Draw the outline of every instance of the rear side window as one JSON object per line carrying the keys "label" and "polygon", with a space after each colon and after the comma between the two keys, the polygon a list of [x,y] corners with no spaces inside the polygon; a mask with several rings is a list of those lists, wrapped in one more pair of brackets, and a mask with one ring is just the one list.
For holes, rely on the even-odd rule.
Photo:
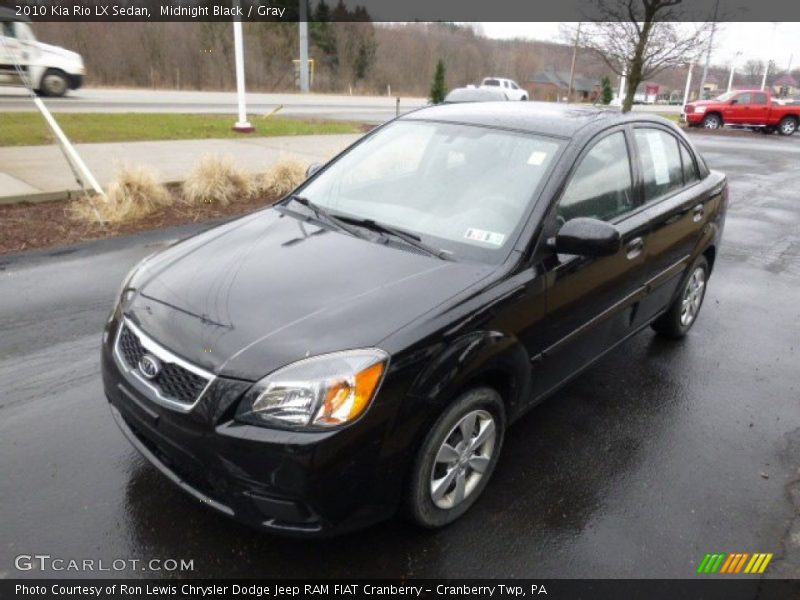
{"label": "rear side window", "polygon": [[753,96],[753,104],[760,105],[766,105],[767,103],[767,94],[765,93],[755,93]]}
{"label": "rear side window", "polygon": [[597,142],[582,160],[558,204],[557,213],[559,220],[567,221],[577,217],[592,217],[604,220],[611,220],[633,209],[632,182],[629,157],[624,132],[616,132]]}
{"label": "rear side window", "polygon": [[687,185],[700,180],[699,175],[694,161],[690,153],[683,144],[679,144],[681,159],[683,170],[684,183]]}
{"label": "rear side window", "polygon": [[500,86],[500,82],[496,79],[487,79],[484,81],[484,85],[491,86]]}
{"label": "rear side window", "polygon": [[683,187],[683,171],[677,138],[662,130],[646,128],[636,128],[635,137],[641,162],[644,187],[645,202],[649,202],[664,196],[675,190]]}
{"label": "rear side window", "polygon": [[2,22],[2,35],[6,37],[12,38],[16,37],[14,29],[13,23],[9,22]]}

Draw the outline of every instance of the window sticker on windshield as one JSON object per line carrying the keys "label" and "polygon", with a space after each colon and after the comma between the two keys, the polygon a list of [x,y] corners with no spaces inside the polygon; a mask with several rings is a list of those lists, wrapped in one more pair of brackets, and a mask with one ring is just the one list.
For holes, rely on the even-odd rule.
{"label": "window sticker on windshield", "polygon": [[547,157],[547,153],[540,151],[533,151],[526,162],[531,165],[538,166],[542,165]]}
{"label": "window sticker on windshield", "polygon": [[659,132],[655,131],[647,131],[647,139],[654,170],[655,182],[659,185],[664,185],[669,183],[669,169],[667,161],[666,150],[663,143],[663,139]]}
{"label": "window sticker on windshield", "polygon": [[465,238],[472,241],[477,241],[497,246],[502,246],[505,236],[504,234],[482,230],[481,229],[469,228],[465,234]]}

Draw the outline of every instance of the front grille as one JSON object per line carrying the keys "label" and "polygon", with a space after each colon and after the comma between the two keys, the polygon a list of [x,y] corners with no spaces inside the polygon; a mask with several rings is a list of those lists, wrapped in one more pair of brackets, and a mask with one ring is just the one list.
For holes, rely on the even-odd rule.
{"label": "front grille", "polygon": [[[195,373],[175,362],[171,362],[158,352],[150,352],[145,347],[136,332],[123,323],[118,339],[118,353],[129,369],[136,372],[136,376],[150,386],[156,388],[163,397],[181,404],[192,405],[198,398],[210,380]],[[151,354],[160,360],[162,370],[152,379],[146,379],[138,372],[140,361],[147,354]]]}

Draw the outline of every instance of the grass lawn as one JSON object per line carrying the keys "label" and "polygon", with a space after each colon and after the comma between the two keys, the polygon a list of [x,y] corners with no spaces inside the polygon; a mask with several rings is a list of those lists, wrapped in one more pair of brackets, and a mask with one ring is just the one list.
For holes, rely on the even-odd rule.
{"label": "grass lawn", "polygon": [[[72,142],[81,143],[226,138],[246,136],[231,129],[237,117],[230,115],[174,114],[146,113],[55,113],[54,117]],[[363,131],[360,123],[294,119],[275,117],[253,117],[251,122],[256,129],[255,136],[278,136],[358,133]],[[53,143],[55,138],[39,112],[0,112],[0,146],[40,145]]]}
{"label": "grass lawn", "polygon": [[678,113],[668,113],[660,112],[662,113],[658,113],[658,115],[676,123],[680,123],[680,114]]}

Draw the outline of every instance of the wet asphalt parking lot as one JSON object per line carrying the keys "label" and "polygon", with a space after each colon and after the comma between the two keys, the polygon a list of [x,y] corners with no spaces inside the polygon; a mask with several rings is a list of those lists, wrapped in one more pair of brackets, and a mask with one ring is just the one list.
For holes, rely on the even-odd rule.
{"label": "wet asphalt parking lot", "polygon": [[[99,369],[100,331],[122,277],[136,261],[187,230],[158,232],[53,252],[38,252],[0,258],[0,577],[89,576],[93,573],[16,571],[13,558],[21,554],[44,554],[67,559],[193,559],[195,577],[691,577],[706,552],[770,552],[776,554],[765,576],[800,577],[800,188],[800,137],[694,134],[693,139],[711,167],[728,173],[732,197],[723,243],[698,322],[686,340],[670,344],[645,331],[599,361],[556,396],[536,408],[510,430],[497,471],[483,498],[464,518],[442,531],[419,531],[398,518],[345,537],[321,541],[290,540],[250,530],[208,510],[177,489],[136,453],[113,424],[101,387]],[[139,568],[94,575],[177,576]]]}

